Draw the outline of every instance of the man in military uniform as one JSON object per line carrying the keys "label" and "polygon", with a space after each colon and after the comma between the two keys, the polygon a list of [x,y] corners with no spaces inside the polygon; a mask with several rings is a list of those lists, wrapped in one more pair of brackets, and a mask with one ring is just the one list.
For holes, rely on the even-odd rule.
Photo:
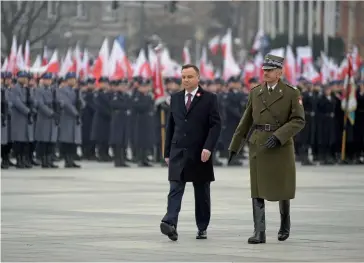
{"label": "man in military uniform", "polygon": [[295,169],[295,160],[293,138],[305,125],[304,110],[301,97],[297,88],[287,85],[281,81],[283,62],[283,58],[267,54],[263,64],[264,76],[264,84],[257,86],[250,91],[246,110],[233,136],[229,149],[230,153],[229,161],[240,151],[244,141],[249,141],[249,150],[251,193],[253,207],[254,235],[248,239],[248,244],[266,243],[265,226],[265,200],[272,201],[279,201],[281,223],[278,235],[278,241],[285,241],[290,235],[290,200],[295,197],[296,182]]}
{"label": "man in military uniform", "polygon": [[87,160],[96,160],[95,142],[91,138],[92,124],[94,116],[95,108],[94,102],[95,82],[95,78],[91,77],[87,79],[87,85],[82,92],[84,99],[86,104],[82,111],[82,154],[83,158]]}
{"label": "man in military uniform", "polygon": [[94,92],[94,98],[93,102],[95,107],[95,111],[93,120],[91,137],[93,141],[95,141],[98,153],[98,160],[101,162],[109,162],[113,160],[109,154],[109,141],[110,129],[111,113],[110,102],[112,98],[112,93],[109,89],[109,79],[106,77],[101,77],[99,80],[100,88]]}
{"label": "man in military uniform", "polygon": [[114,167],[129,167],[126,163],[126,151],[128,140],[128,118],[131,112],[131,100],[129,94],[127,94],[127,79],[123,79],[121,80],[112,82],[112,86],[114,89],[112,90],[113,94],[112,98],[110,102],[111,112],[111,117],[110,134],[109,143],[113,150],[114,158]]}
{"label": "man in military uniform", "polygon": [[355,118],[354,133],[356,149],[355,150],[355,163],[358,164],[364,164],[364,161],[360,160],[361,156],[364,152],[364,80],[360,80],[358,83],[357,94],[356,93],[357,103],[357,107],[355,113]]}
{"label": "man in military uniform", "polygon": [[11,107],[11,103],[9,95],[9,90],[7,86],[5,84],[5,78],[8,73],[6,72],[1,72],[1,160],[2,158],[1,167],[3,169],[8,169],[10,165],[10,155],[9,157],[10,151],[9,144],[10,140],[9,125],[10,127],[9,119]]}
{"label": "man in military uniform", "polygon": [[59,133],[59,141],[61,145],[62,156],[64,157],[65,161],[65,168],[80,168],[80,165],[75,163],[75,157],[77,153],[77,146],[82,143],[81,122],[81,117],[82,109],[85,105],[84,101],[82,97],[81,90],[77,88],[76,74],[72,72],[66,74],[65,78],[67,85],[59,90],[59,94],[63,107],[60,118]]}
{"label": "man in military uniform", "polygon": [[[225,135],[228,140],[228,144],[230,139],[233,135],[236,128],[237,127],[242,114],[242,110],[240,88],[240,81],[238,77],[231,77],[228,81],[228,92],[226,102],[226,124]],[[241,166],[242,164],[236,158],[227,165],[231,166]]]}
{"label": "man in military uniform", "polygon": [[154,110],[154,101],[150,93],[150,89],[151,81],[148,79],[143,79],[133,99],[133,109],[135,121],[134,134],[135,132],[136,137],[138,156],[138,165],[141,167],[148,167],[152,165],[148,161],[148,150],[153,146],[154,136],[154,123],[155,119]]}
{"label": "man in military uniform", "polygon": [[19,168],[31,168],[32,166],[29,159],[29,150],[30,152],[29,143],[34,142],[34,124],[36,112],[35,97],[33,91],[28,85],[29,84],[28,73],[24,71],[19,71],[17,74],[17,79],[18,83],[16,85],[12,90],[11,95],[12,99],[11,124],[11,137],[14,143],[13,147],[15,152],[17,162],[16,167]]}
{"label": "man in military uniform", "polygon": [[58,139],[58,132],[60,121],[61,107],[57,87],[52,85],[52,77],[53,77],[51,73],[45,73],[41,78],[42,82],[41,86],[37,89],[36,95],[38,107],[38,113],[36,122],[35,135],[35,139],[38,143],[37,147],[39,147],[40,152],[41,164],[42,168],[59,168],[53,162],[52,156],[53,154],[55,145]]}

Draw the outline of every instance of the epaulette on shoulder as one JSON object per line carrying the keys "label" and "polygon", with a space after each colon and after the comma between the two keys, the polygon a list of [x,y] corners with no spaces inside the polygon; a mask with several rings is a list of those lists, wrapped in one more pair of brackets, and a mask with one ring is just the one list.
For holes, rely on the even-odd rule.
{"label": "epaulette on shoulder", "polygon": [[295,90],[297,90],[297,87],[289,85],[290,84],[286,84],[287,86]]}
{"label": "epaulette on shoulder", "polygon": [[261,84],[259,84],[251,88],[252,91],[254,89],[261,86]]}

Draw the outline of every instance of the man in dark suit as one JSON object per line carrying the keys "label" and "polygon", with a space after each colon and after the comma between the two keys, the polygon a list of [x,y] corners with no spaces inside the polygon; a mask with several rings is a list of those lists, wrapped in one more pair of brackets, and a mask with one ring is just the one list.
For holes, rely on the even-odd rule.
{"label": "man in dark suit", "polygon": [[196,239],[207,239],[207,233],[206,231],[209,224],[211,211],[210,194],[210,182],[215,180],[211,155],[219,138],[221,128],[220,117],[218,108],[217,95],[204,90],[198,85],[199,81],[199,69],[193,65],[184,65],[182,68],[182,83],[184,90],[171,95],[170,110],[167,126],[164,154],[165,160],[168,165],[170,188],[168,199],[167,213],[162,220],[160,227],[162,233],[168,236],[171,240],[175,241],[178,239],[177,228],[178,217],[181,207],[181,203],[185,188],[186,182],[192,182],[194,187],[195,203],[195,215],[198,231]]}

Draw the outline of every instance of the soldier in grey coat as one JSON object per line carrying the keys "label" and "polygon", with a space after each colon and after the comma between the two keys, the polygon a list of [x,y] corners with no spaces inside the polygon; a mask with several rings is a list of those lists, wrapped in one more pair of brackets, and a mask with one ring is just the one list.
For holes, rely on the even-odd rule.
{"label": "soldier in grey coat", "polygon": [[127,147],[128,139],[128,118],[131,112],[131,100],[129,95],[127,92],[127,80],[122,80],[120,81],[113,81],[112,86],[116,88],[113,90],[113,94],[112,98],[110,102],[110,106],[112,111],[111,116],[110,135],[109,142],[113,150],[114,156],[114,167],[129,167],[125,162],[125,151]]}
{"label": "soldier in grey coat", "polygon": [[67,81],[67,85],[59,90],[60,99],[63,106],[63,109],[60,116],[59,134],[58,139],[61,145],[61,153],[65,160],[65,168],[80,168],[80,166],[74,162],[77,151],[77,146],[82,143],[81,128],[81,111],[85,104],[80,89],[78,89],[76,79],[76,74],[72,72],[66,74],[65,79]]}
{"label": "soldier in grey coat", "polygon": [[39,150],[42,166],[42,168],[59,168],[53,162],[52,156],[54,149],[56,143],[58,138],[58,132],[60,119],[61,107],[59,97],[59,92],[57,86],[53,85],[52,87],[52,73],[45,73],[41,78],[42,83],[36,92],[38,105],[38,112],[36,124],[35,135],[35,139],[38,143]]}
{"label": "soldier in grey coat", "polygon": [[24,71],[19,71],[17,74],[18,82],[12,90],[11,95],[12,106],[11,115],[11,137],[14,143],[13,148],[16,158],[17,163],[16,166],[18,168],[30,168],[32,167],[28,160],[29,152],[29,143],[34,141],[34,118],[36,113],[35,110],[35,99],[34,95],[33,90],[28,87],[28,73]]}

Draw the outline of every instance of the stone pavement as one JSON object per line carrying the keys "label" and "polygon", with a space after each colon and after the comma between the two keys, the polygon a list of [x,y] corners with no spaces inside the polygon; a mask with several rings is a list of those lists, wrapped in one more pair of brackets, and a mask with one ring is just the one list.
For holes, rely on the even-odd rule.
{"label": "stone pavement", "polygon": [[179,232],[180,237],[178,242],[171,242],[159,232],[160,219],[165,212],[168,187],[166,168],[141,168],[119,169],[111,168],[111,164],[83,163],[84,168],[80,170],[47,170],[35,169],[24,171],[14,170],[2,171],[2,204],[1,261],[28,261],[32,262],[53,261],[95,261],[238,261],[242,262],[331,261],[364,261],[364,166],[304,167],[299,167],[297,181],[298,186],[297,197],[292,203],[292,226],[291,237],[285,242],[278,242],[276,238],[279,225],[278,203],[267,203],[267,245],[250,245],[246,242],[252,231],[253,224],[252,219],[248,168],[216,168],[217,181],[212,184],[212,217],[207,240],[196,240],[195,235],[193,189],[191,185],[187,186],[180,217]]}

